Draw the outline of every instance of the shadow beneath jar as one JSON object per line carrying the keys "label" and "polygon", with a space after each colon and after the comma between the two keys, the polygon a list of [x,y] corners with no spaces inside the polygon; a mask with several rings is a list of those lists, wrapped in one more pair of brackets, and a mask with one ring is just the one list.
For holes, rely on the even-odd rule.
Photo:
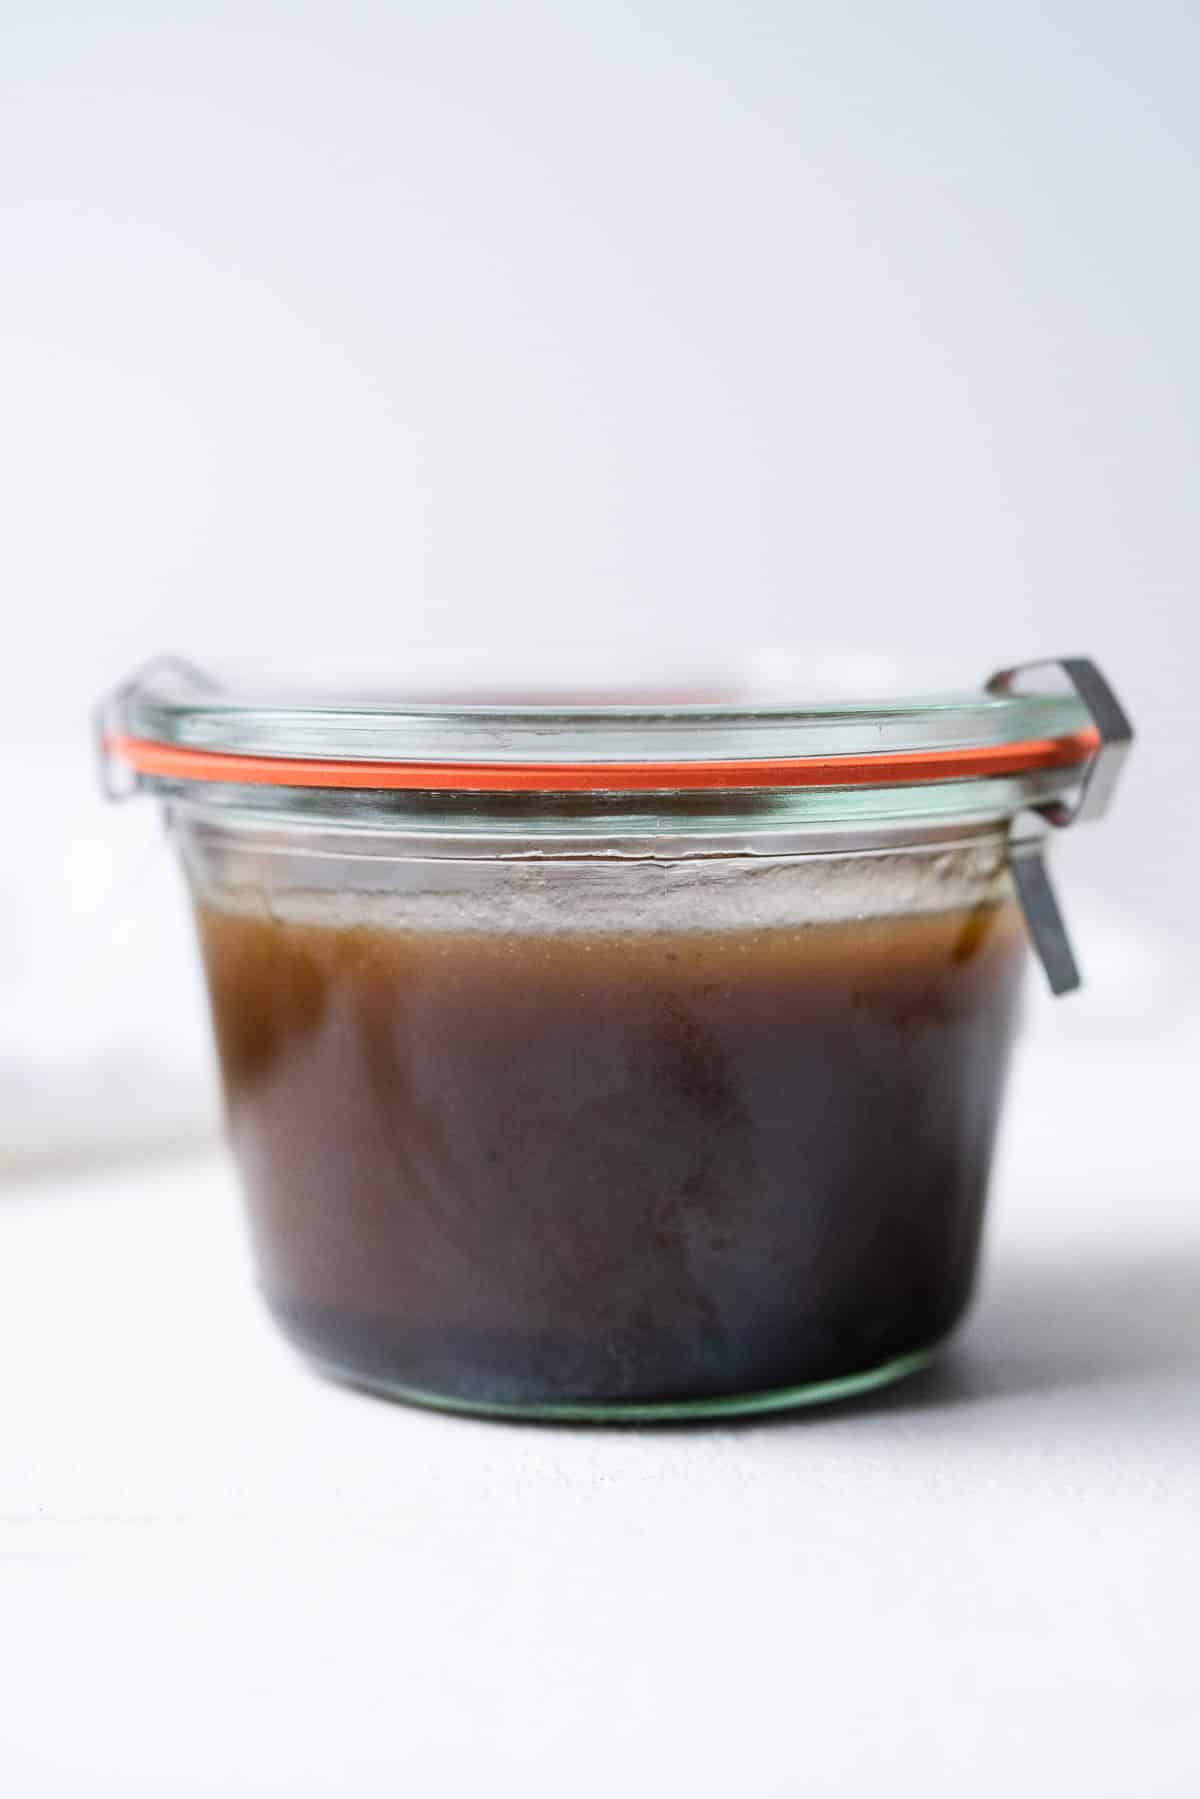
{"label": "shadow beneath jar", "polygon": [[1092,1256],[1080,1261],[997,1261],[987,1272],[979,1296],[960,1333],[927,1370],[870,1398],[826,1408],[824,1416],[910,1411],[1170,1377],[1195,1379],[1200,1393],[1200,1248],[1188,1245],[1174,1251],[1165,1248],[1107,1261]]}

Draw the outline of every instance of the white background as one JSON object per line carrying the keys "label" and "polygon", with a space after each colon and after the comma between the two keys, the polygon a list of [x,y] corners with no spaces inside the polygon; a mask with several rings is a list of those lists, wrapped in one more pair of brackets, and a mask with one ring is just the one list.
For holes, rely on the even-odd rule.
{"label": "white background", "polygon": [[[761,1731],[738,1668],[778,1721],[793,1699],[779,1672],[792,1638],[767,1601],[776,1562],[791,1567],[795,1640],[836,1644],[808,1791],[878,1790],[882,1752],[867,1723],[910,1639],[959,1732],[946,1790],[986,1792],[989,1743],[1024,1717],[1034,1756],[1097,1793],[1188,1791],[1179,1668],[1197,1588],[1184,1496],[1196,1514],[1196,1337],[1183,1291],[1200,1292],[1186,1201],[1199,1182],[1188,1122],[1200,942],[1195,768],[1200,380],[1200,14],[1190,0],[711,4],[706,0],[213,4],[57,6],[0,0],[0,776],[0,1162],[60,1161],[115,1137],[179,1137],[211,1127],[212,1099],[199,994],[170,867],[139,860],[150,817],[108,815],[91,797],[86,708],[101,690],[156,650],[402,677],[410,646],[587,640],[716,650],[750,643],[888,659],[935,655],[967,680],[1040,654],[1093,652],[1129,703],[1142,735],[1112,822],[1061,846],[1060,874],[1092,984],[1084,997],[1034,1018],[1044,1059],[1018,1089],[1009,1187],[1021,1255],[1059,1272],[992,1316],[991,1357],[1021,1356],[1019,1321],[1064,1304],[1069,1363],[1103,1362],[1104,1335],[1064,1273],[1102,1167],[1114,1223],[1084,1260],[1139,1377],[1007,1391],[1002,1403],[881,1415],[862,1438],[739,1437],[740,1448],[542,1450],[533,1438],[452,1439],[465,1497],[440,1539],[426,1514],[424,1611],[478,1583],[534,1633],[506,1727],[483,1665],[440,1635],[420,1751],[436,1760],[456,1704],[482,1716],[479,1743],[508,1768],[536,1755],[536,1693],[585,1726],[584,1684],[617,1703],[557,1601],[548,1614],[566,1682],[507,1581],[556,1592],[608,1582],[669,1701],[671,1739],[640,1710],[626,1736],[669,1761],[687,1710],[661,1615],[642,1637],[634,1591],[666,1553],[663,1605],[676,1606],[685,1576],[657,1506],[686,1507],[694,1482],[712,1537],[687,1540],[697,1590],[718,1567],[711,1661],[730,1670],[738,1732]],[[82,1596],[123,1615],[124,1568],[96,1551],[91,1525],[154,1519],[167,1574],[129,1626],[154,1634],[187,1604],[186,1557],[252,1555],[185,1531],[198,1485],[219,1522],[240,1491],[219,1421],[239,1378],[230,1364],[199,1449],[156,1484],[144,1404],[112,1397],[138,1357],[119,1337],[85,1411],[65,1365],[9,1432],[14,1520],[78,1530],[62,1586],[39,1584],[48,1539],[12,1551],[30,1654],[19,1793],[39,1793],[33,1737],[70,1724],[87,1672],[69,1661],[57,1691],[47,1631],[80,1632]],[[104,1341],[110,1315],[72,1257],[128,1250],[115,1291],[135,1321],[140,1282],[191,1237],[133,1247],[165,1173],[100,1180],[93,1210],[46,1172],[11,1189],[12,1252],[23,1344],[54,1303],[53,1240],[77,1270],[76,1314]],[[55,1761],[70,1793],[191,1790],[125,1728]],[[407,1452],[437,1462],[452,1430],[380,1414],[390,1462],[347,1444],[347,1515],[384,1518]],[[271,1535],[342,1408],[299,1387],[284,1405],[296,1460],[274,1448],[256,1528]],[[240,1685],[211,1687],[190,1663],[197,1701],[164,1713],[211,1744],[250,1742],[254,1709]],[[259,1642],[289,1561],[251,1598],[204,1626]],[[855,1632],[836,1613],[841,1569],[860,1642],[878,1622],[865,1569],[879,1568],[884,1618],[853,1706]],[[616,1539],[587,1548],[611,1481],[621,1527],[643,1538],[627,1589]],[[937,1709],[920,1712],[897,1778],[929,1789]],[[362,1551],[337,1626],[351,1639],[369,1610],[375,1563]],[[758,1531],[744,1604],[723,1559],[742,1516]],[[303,1552],[328,1587],[332,1500],[325,1490]],[[311,1716],[292,1728],[280,1791],[298,1792]],[[952,1551],[948,1586],[928,1574],[953,1518],[978,1533]],[[199,1749],[194,1791],[239,1791]],[[713,1708],[690,1621],[681,1666]],[[274,1721],[245,1786],[267,1792]],[[381,1758],[392,1699],[372,1661]],[[311,1791],[340,1790],[329,1737]],[[999,1657],[1031,1657],[1027,1682],[998,1680]],[[1158,1359],[1138,1352],[1138,1317],[1158,1321]],[[125,1499],[101,1478],[111,1429]],[[1057,1564],[1076,1626],[1045,1597]],[[159,1346],[190,1407],[205,1393]],[[970,1668],[1003,1709],[988,1725]],[[710,1764],[733,1780],[734,1737]],[[781,1781],[783,1731],[765,1751]],[[342,1714],[357,1682],[348,1649]]]}

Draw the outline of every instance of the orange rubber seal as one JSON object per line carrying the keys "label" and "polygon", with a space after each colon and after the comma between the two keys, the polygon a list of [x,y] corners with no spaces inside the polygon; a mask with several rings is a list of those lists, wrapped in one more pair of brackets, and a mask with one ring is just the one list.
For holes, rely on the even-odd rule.
{"label": "orange rubber seal", "polygon": [[790,789],[903,785],[1029,773],[1084,765],[1100,749],[1100,733],[1090,726],[1065,736],[1004,744],[838,756],[674,762],[500,763],[400,762],[251,755],[181,747],[130,735],[114,735],[106,740],[107,752],[138,773],[183,781],[307,788],[500,792],[623,792],[646,790],[775,788]]}

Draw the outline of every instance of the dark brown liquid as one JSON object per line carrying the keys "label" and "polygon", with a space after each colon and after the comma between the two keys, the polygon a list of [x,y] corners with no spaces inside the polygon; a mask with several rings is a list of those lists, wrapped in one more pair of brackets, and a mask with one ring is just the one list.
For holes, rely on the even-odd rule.
{"label": "dark brown liquid", "polygon": [[1024,942],[1014,905],[965,912],[784,929],[633,935],[461,935],[287,923],[201,908],[200,922],[230,1116],[267,1297],[286,1330],[314,1355],[350,1374],[468,1401],[506,1403],[696,1400],[824,1380],[869,1368],[938,1340],[969,1297]]}

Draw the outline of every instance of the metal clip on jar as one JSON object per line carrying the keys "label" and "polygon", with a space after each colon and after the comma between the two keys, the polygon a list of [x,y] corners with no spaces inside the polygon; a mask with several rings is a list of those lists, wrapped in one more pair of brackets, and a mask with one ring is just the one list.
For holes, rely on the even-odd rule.
{"label": "metal clip on jar", "polygon": [[403,1399],[483,1413],[552,1419],[639,1420],[764,1411],[862,1393],[920,1367],[953,1328],[969,1299],[1027,937],[1059,992],[1079,981],[1042,860],[1042,818],[1057,826],[1106,802],[1130,727],[1092,663],[1056,663],[1068,691],[1028,692],[1010,670],[977,694],[886,706],[450,704],[237,694],[166,658],[122,687],[99,711],[100,764],[110,793],[148,789],[163,801],[193,893],[227,1101],[264,1294],[283,1331],[333,1376]]}

